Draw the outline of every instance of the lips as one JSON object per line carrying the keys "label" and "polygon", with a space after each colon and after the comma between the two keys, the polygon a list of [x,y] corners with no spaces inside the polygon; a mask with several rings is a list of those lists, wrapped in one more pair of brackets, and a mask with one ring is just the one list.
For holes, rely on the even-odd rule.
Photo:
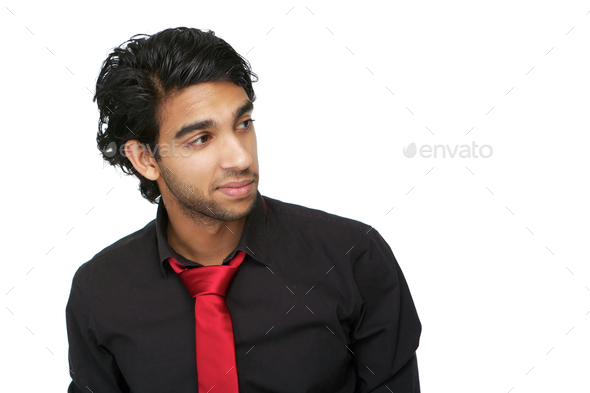
{"label": "lips", "polygon": [[235,188],[242,187],[249,184],[253,182],[252,178],[247,180],[245,180],[237,182],[230,182],[218,187],[219,188]]}
{"label": "lips", "polygon": [[[252,183],[253,183],[252,179],[247,181],[235,182],[226,183],[223,187],[218,187],[217,191],[231,198],[240,198],[238,199],[244,198],[249,195],[250,195],[252,190],[254,189]],[[225,187],[229,185],[239,185],[236,187]]]}

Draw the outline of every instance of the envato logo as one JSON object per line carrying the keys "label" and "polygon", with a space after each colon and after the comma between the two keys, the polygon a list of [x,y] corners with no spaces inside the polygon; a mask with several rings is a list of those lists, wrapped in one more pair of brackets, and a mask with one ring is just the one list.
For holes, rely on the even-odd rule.
{"label": "envato logo", "polygon": [[404,156],[408,158],[413,158],[418,152],[422,158],[437,158],[437,152],[441,151],[442,158],[446,158],[447,154],[448,154],[450,158],[455,158],[456,154],[460,158],[490,158],[493,154],[493,150],[491,146],[486,144],[479,146],[474,143],[473,141],[471,145],[464,144],[462,145],[456,145],[452,148],[448,145],[421,145],[418,149],[416,143],[412,143],[403,149]]}
{"label": "envato logo", "polygon": [[[172,145],[166,144],[159,145],[156,143],[153,153],[149,145],[140,142],[140,146],[146,148],[152,157],[159,148],[160,157],[172,157],[176,158],[180,156],[186,158],[190,157],[193,151],[193,145],[178,145],[175,140]],[[111,158],[117,154],[117,144],[111,141],[103,151],[104,156]],[[118,153],[123,156],[126,156],[125,151],[125,144],[119,145]]]}

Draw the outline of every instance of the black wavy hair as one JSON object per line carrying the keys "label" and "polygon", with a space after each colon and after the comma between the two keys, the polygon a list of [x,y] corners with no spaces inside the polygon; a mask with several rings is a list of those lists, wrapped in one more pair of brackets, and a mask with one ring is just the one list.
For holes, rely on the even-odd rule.
{"label": "black wavy hair", "polygon": [[111,52],[103,63],[96,84],[96,92],[92,101],[97,103],[100,114],[98,125],[97,146],[105,160],[112,165],[120,167],[126,175],[135,175],[140,181],[139,188],[141,195],[153,204],[158,203],[158,198],[161,194],[157,183],[142,176],[136,169],[124,153],[123,147],[127,141],[135,139],[147,146],[158,162],[162,160],[157,147],[160,119],[160,106],[168,96],[192,85],[205,82],[228,81],[242,87],[252,102],[256,99],[251,82],[258,82],[258,77],[251,69],[249,62],[235,51],[227,42],[215,35],[213,30],[204,31],[194,28],[178,27],[164,30],[152,35],[136,34]]}

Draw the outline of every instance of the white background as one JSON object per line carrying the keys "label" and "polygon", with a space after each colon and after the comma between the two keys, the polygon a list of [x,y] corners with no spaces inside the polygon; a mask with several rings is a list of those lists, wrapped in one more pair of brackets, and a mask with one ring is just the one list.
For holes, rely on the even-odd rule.
{"label": "white background", "polygon": [[[418,357],[423,392],[589,392],[590,307],[588,147],[590,96],[590,2],[584,1],[393,2],[227,2],[139,2],[103,1],[94,3],[9,1],[0,9],[2,129],[2,229],[3,272],[1,276],[2,359],[0,391],[65,391],[69,383],[65,308],[74,271],[97,252],[155,218],[156,207],[139,196],[138,181],[103,163],[96,147],[98,112],[92,97],[98,72],[109,51],[137,33],[151,34],[169,27],[186,26],[213,30],[246,57],[260,78],[254,87],[257,96],[255,114],[260,166],[260,190],[263,195],[359,220],[375,227],[389,243],[409,283],[423,327]],[[492,158],[404,157],[403,148],[410,145],[490,145],[493,149]]]}

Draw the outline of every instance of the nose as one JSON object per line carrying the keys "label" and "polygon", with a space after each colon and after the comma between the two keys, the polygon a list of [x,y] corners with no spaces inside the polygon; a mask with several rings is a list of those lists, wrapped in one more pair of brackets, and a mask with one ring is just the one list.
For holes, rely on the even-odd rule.
{"label": "nose", "polygon": [[241,171],[245,170],[250,167],[253,159],[240,138],[231,132],[230,134],[225,136],[224,141],[221,145],[221,166],[225,169],[237,169]]}

